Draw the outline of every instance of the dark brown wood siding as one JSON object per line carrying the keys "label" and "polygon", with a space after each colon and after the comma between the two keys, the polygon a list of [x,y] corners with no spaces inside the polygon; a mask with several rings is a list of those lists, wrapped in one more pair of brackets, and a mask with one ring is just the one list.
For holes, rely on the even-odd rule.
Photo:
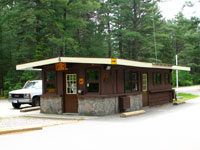
{"label": "dark brown wood siding", "polygon": [[[172,80],[171,74],[171,70],[157,69],[140,68],[124,66],[112,65],[112,66],[111,70],[107,70],[105,69],[105,65],[89,64],[77,64],[73,63],[75,64],[67,64],[68,71],[57,71],[56,70],[56,74],[57,90],[55,94],[63,96],[64,94],[64,76],[66,72],[71,71],[77,72],[79,79],[78,77],[77,82],[78,90],[79,90],[83,91],[82,96],[92,95],[101,96],[116,96],[114,95],[121,96],[137,94],[142,94],[142,73],[145,73],[144,72],[148,74],[148,90],[149,104],[150,106],[162,104],[170,102],[172,98],[171,99],[172,91],[168,91],[172,89],[171,78]],[[86,82],[86,73],[87,69],[94,69],[97,68],[100,70],[100,76],[99,83],[100,89],[99,93],[87,93]],[[138,73],[138,91],[134,91],[129,93],[125,91],[125,81],[124,77],[126,69],[127,70],[133,71]],[[154,84],[153,81],[153,73],[160,73],[162,79],[161,84]],[[55,65],[46,65],[48,66],[43,66],[43,78],[44,80],[45,71],[54,70],[55,72]],[[169,74],[170,76],[170,83],[166,84],[165,81],[165,74]],[[79,84],[79,80],[80,78],[84,79],[84,84]],[[105,81],[104,76],[108,76],[108,77]],[[45,85],[45,83],[42,84]]]}
{"label": "dark brown wood siding", "polygon": [[173,92],[167,91],[169,92],[164,92],[150,93],[149,96],[149,106],[159,105],[164,104],[171,102],[172,97],[171,93]]}

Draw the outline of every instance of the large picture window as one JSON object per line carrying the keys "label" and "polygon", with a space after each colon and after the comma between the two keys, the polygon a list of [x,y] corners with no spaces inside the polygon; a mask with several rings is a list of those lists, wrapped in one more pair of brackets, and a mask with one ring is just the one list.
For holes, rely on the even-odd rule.
{"label": "large picture window", "polygon": [[87,92],[90,93],[98,93],[99,91],[99,70],[87,70],[86,73],[86,82]]}
{"label": "large picture window", "polygon": [[161,73],[153,73],[153,84],[161,84],[162,80],[161,75]]}
{"label": "large picture window", "polygon": [[54,71],[47,71],[49,72],[45,72],[45,92],[48,93],[56,93],[56,72]]}
{"label": "large picture window", "polygon": [[136,72],[129,71],[125,71],[125,91],[128,92],[138,91],[138,73]]}

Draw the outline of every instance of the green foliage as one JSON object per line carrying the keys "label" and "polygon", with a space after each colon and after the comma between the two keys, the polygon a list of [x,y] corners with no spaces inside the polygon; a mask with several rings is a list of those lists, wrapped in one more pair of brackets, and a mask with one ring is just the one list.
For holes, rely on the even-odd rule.
{"label": "green foliage", "polygon": [[[200,32],[199,27],[200,19],[195,17],[188,19],[180,12],[174,19],[167,21],[163,19],[157,4],[158,0],[100,0],[34,0],[30,1],[18,0],[1,0],[0,5],[0,91],[8,91],[22,87],[27,80],[38,78],[38,72],[15,71],[16,64],[18,64],[45,59],[60,56],[104,57],[115,57],[129,59],[133,59],[142,61],[175,64],[175,54],[179,55],[179,64],[190,66],[192,69],[191,73],[180,73],[180,85],[188,85],[200,83],[200,42]],[[191,6],[188,2],[184,7]],[[157,51],[157,60],[156,58],[155,46]],[[154,40],[155,33],[156,44]]]}
{"label": "green foliage", "polygon": [[[179,86],[189,86],[193,85],[192,75],[188,72],[184,71],[180,71],[178,72],[179,80]],[[172,78],[173,83],[173,87],[176,87],[176,71],[173,71]]]}
{"label": "green foliage", "polygon": [[197,95],[190,94],[184,93],[177,93],[177,96],[183,97],[183,99],[178,99],[179,102],[179,100],[182,101],[189,100],[200,97]]}
{"label": "green foliage", "polygon": [[4,91],[5,97],[8,97],[8,92],[14,90],[22,88],[23,86],[26,82],[26,81],[31,80],[35,80],[40,79],[40,72],[32,71],[21,71],[23,72],[16,71],[13,69],[14,70],[9,70],[9,72],[8,72],[4,82],[4,87],[6,90]]}

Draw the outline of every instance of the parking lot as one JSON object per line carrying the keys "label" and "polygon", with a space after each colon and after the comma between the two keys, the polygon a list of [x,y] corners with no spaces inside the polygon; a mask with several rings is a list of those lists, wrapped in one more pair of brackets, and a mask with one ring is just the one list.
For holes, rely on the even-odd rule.
{"label": "parking lot", "polygon": [[[2,118],[9,117],[24,116],[25,114],[25,113],[21,113],[20,110],[21,109],[15,109],[13,108],[11,103],[7,100],[0,100],[0,117]],[[31,107],[31,105],[25,104],[26,105],[22,105],[21,108],[26,108]],[[39,113],[39,109],[38,111],[28,112],[26,114],[34,114]]]}
{"label": "parking lot", "polygon": [[[7,100],[0,100],[0,116],[1,118],[10,117],[22,116],[26,114],[25,113],[21,113],[20,110],[21,109],[15,109],[13,108],[11,103]],[[21,108],[24,108],[31,107],[30,105],[26,104],[24,106],[23,104]],[[38,111],[40,110],[32,112],[27,112],[27,114],[32,114],[40,112]]]}
{"label": "parking lot", "polygon": [[[42,118],[32,117],[29,115],[34,115],[36,116],[40,114],[40,110],[28,112],[20,112],[20,109],[14,109],[11,104],[8,100],[0,100],[0,129],[14,128],[21,127],[40,126],[45,127],[55,125],[59,125],[68,123],[75,122],[74,120],[60,119],[55,119]],[[27,108],[32,106],[25,104],[27,105],[22,105],[21,108]]]}
{"label": "parking lot", "polygon": [[[46,128],[42,130],[20,134],[0,136],[1,148],[6,149],[18,149],[23,150],[30,146],[30,141],[34,141],[38,145],[32,145],[30,149],[37,149],[38,147],[51,150],[60,148],[61,149],[66,146],[70,149],[86,149],[90,150],[115,149],[125,149],[148,150],[199,150],[200,148],[199,138],[200,132],[199,128],[200,124],[200,98],[188,101],[184,104],[176,106],[169,104],[149,108],[145,108],[146,112],[145,114],[133,117],[125,118],[119,117],[119,114],[110,116],[100,117],[71,124]],[[23,141],[23,147],[21,147],[21,141]],[[13,143],[10,145],[10,140]]]}
{"label": "parking lot", "polygon": [[[21,134],[8,135],[0,136],[1,146],[2,149],[17,149],[24,150],[28,147],[31,149],[38,149],[38,145],[42,149],[47,149],[51,150],[66,147],[69,149],[77,150],[82,149],[94,150],[111,149],[125,149],[148,150],[200,150],[200,145],[199,141],[200,137],[200,116],[199,118],[200,110],[200,98],[187,101],[185,104],[177,105],[177,106],[170,104],[152,107],[148,107],[144,108],[146,113],[138,116],[122,118],[118,114],[109,116],[99,117],[92,119],[69,124],[65,125],[55,126],[51,128],[45,128],[39,131],[29,132]],[[11,105],[5,101],[1,101],[0,106],[9,108],[9,117],[17,114],[21,115],[18,110],[13,110]],[[30,147],[30,141],[33,141],[38,144],[33,145]],[[23,141],[23,147],[21,147],[21,141]],[[11,140],[13,144],[9,144]],[[36,112],[28,112],[31,113],[38,113]],[[2,108],[6,111],[6,108]],[[32,120],[33,122],[37,120]]]}

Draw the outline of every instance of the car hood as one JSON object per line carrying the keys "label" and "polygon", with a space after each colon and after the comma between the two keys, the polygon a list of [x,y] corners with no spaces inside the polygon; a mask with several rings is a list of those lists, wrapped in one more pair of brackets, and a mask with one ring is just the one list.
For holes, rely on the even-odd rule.
{"label": "car hood", "polygon": [[43,90],[41,89],[36,89],[33,88],[29,89],[21,89],[8,92],[11,94],[25,94],[38,92]]}

